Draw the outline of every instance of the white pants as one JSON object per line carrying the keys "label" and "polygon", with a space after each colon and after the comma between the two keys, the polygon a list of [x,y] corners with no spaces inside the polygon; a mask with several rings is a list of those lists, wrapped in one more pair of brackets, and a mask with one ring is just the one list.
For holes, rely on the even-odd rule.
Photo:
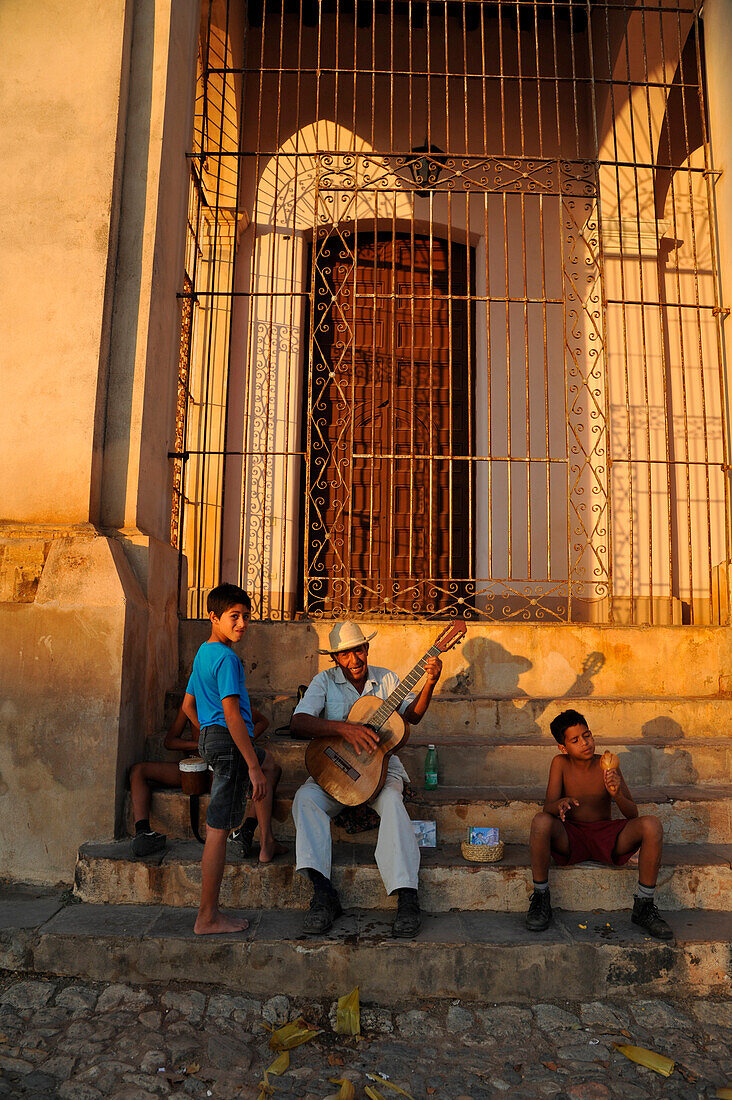
{"label": "white pants", "polygon": [[[403,802],[403,768],[396,758],[391,757],[388,764],[387,777],[383,788],[371,805],[380,817],[375,858],[387,895],[401,888],[417,889],[420,858],[419,849],[412,824]],[[314,869],[330,880],[332,859],[331,821],[344,807],[320,787],[314,779],[310,778],[298,789],[293,802],[292,813],[296,828],[296,846],[297,870]]]}

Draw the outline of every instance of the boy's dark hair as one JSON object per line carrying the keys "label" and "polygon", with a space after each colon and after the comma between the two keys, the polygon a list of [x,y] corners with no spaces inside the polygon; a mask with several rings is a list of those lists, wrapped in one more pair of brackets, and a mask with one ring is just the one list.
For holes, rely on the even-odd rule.
{"label": "boy's dark hair", "polygon": [[578,711],[572,709],[568,709],[556,716],[550,723],[550,729],[553,736],[558,743],[564,745],[566,730],[575,725],[582,725],[588,728],[586,720]]}
{"label": "boy's dark hair", "polygon": [[251,600],[249,596],[243,589],[236,585],[228,583],[223,583],[212,589],[209,593],[207,599],[207,611],[214,614],[216,618],[220,618],[228,609],[237,604],[242,604],[247,610],[251,612]]}

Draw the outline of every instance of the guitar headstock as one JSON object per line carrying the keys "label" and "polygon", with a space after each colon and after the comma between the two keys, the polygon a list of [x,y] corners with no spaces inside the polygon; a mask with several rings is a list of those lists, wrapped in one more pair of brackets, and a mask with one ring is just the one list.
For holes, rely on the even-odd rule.
{"label": "guitar headstock", "polygon": [[462,621],[456,621],[446,628],[438,637],[433,646],[443,653],[448,651],[460,642],[461,642],[466,632],[466,624]]}

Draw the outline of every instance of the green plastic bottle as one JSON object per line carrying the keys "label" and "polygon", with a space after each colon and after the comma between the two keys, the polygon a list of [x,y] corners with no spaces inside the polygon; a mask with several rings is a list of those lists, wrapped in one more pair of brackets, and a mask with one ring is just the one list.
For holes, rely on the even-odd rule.
{"label": "green plastic bottle", "polygon": [[436,748],[434,744],[429,744],[425,759],[425,789],[435,789],[438,785],[438,757]]}

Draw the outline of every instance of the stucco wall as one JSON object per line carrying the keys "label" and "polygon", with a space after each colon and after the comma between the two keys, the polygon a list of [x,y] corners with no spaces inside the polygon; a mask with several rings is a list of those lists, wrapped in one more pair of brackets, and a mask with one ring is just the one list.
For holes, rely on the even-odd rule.
{"label": "stucco wall", "polygon": [[108,264],[113,264],[116,245],[115,192],[122,164],[116,150],[124,127],[130,42],[129,25],[132,5],[122,0],[63,2],[7,0],[0,7],[0,70],[2,74],[3,162],[3,200],[0,204],[0,281],[4,322],[1,348],[4,426],[0,441],[0,517],[16,521],[76,523],[88,521],[94,459],[100,366],[108,339]]}
{"label": "stucco wall", "polygon": [[0,3],[0,94],[5,152],[0,211],[0,294],[5,322],[0,350],[0,374],[3,380],[3,428],[0,444],[0,875],[36,881],[71,880],[79,841],[112,836],[121,812],[127,769],[142,752],[146,730],[159,727],[165,695],[177,674],[177,556],[169,541],[171,470],[167,454],[173,438],[181,315],[176,297],[182,278],[189,173],[186,160],[192,125],[199,0],[37,0]]}
{"label": "stucco wall", "polygon": [[78,845],[92,835],[100,839],[113,835],[116,815],[115,790],[119,766],[129,749],[128,741],[139,724],[142,699],[140,688],[147,622],[147,606],[118,542],[91,533],[85,538],[56,539],[51,545],[33,603],[0,603],[0,875],[32,881],[71,881]]}

